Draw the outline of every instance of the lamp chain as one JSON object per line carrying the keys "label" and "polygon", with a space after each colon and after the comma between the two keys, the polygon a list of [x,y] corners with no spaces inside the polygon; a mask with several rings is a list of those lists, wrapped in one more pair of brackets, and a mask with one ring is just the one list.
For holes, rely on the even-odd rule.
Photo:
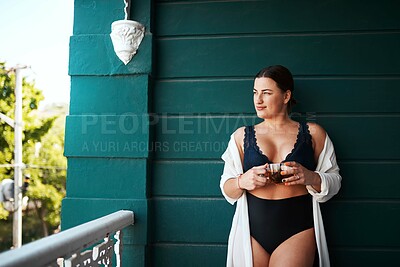
{"label": "lamp chain", "polygon": [[125,18],[123,19],[127,20],[129,16],[130,0],[124,0],[125,6],[124,10],[125,16]]}

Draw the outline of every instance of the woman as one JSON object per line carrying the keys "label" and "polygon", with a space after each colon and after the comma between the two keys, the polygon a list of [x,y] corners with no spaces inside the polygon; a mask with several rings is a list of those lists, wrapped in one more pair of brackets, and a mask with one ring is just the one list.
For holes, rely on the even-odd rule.
{"label": "woman", "polygon": [[[254,81],[254,104],[257,114],[263,121],[256,125],[239,128],[232,134],[226,152],[221,156],[225,163],[220,185],[222,193],[229,203],[234,204],[237,200],[237,204],[228,243],[227,267],[260,267],[289,266],[301,267],[313,266],[314,260],[321,267],[329,266],[329,258],[319,203],[328,200],[340,190],[341,179],[332,142],[322,127],[314,123],[299,123],[289,117],[290,109],[295,102],[293,98],[294,83],[290,71],[285,67],[278,65],[265,68],[258,73]],[[283,163],[287,168],[282,168],[281,175],[285,175],[282,183],[276,183],[269,179],[267,171],[271,163]]]}

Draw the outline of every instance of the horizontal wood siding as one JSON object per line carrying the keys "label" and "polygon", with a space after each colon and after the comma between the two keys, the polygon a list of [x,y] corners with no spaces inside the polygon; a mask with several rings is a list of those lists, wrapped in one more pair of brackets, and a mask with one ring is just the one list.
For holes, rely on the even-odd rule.
{"label": "horizontal wood siding", "polygon": [[[308,112],[329,113],[353,113],[397,113],[399,97],[395,97],[400,87],[400,77],[368,77],[296,77],[295,83],[296,87],[294,94],[298,101],[294,111],[304,113]],[[166,113],[195,113],[239,113],[254,114],[251,91],[253,84],[253,78],[236,79],[232,78],[203,78],[199,79],[161,79],[155,83],[154,112],[161,114]],[[367,94],[368,98],[364,97],[360,101],[360,96]],[[187,101],[195,97],[197,101]],[[395,96],[393,97],[382,97],[384,96]]]}
{"label": "horizontal wood siding", "polygon": [[393,266],[400,251],[400,231],[397,226],[400,222],[400,190],[399,175],[396,171],[400,166],[400,110],[398,93],[400,89],[400,23],[398,12],[400,5],[397,1],[340,1],[156,1],[154,27],[155,57],[154,90],[151,103],[152,147],[153,158],[151,179],[152,205],[152,266],[223,266],[225,262],[227,239],[234,210],[222,197],[218,185],[223,166],[220,156],[224,151],[233,131],[241,126],[257,123],[252,101],[253,76],[263,67],[274,64],[286,65],[295,77],[295,97],[299,101],[292,114],[293,118],[318,123],[324,127],[334,142],[343,180],[341,192],[322,207],[332,266]]}

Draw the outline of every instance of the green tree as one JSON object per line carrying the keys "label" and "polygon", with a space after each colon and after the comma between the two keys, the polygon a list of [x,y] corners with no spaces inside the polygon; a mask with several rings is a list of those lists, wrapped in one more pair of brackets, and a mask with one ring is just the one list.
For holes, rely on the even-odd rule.
{"label": "green tree", "polygon": [[[61,201],[65,194],[66,160],[63,155],[64,139],[64,130],[65,116],[67,111],[66,107],[53,106],[45,112],[38,110],[39,103],[44,99],[41,91],[35,87],[34,82],[29,82],[23,79],[23,120],[24,124],[23,141],[23,161],[26,166],[23,173],[30,176],[30,185],[26,194],[30,199],[28,207],[23,216],[23,239],[24,243],[49,235],[59,226]],[[0,130],[2,134],[0,138],[0,181],[6,178],[13,178],[14,172],[12,166],[6,166],[13,163],[14,137],[13,127],[0,120]],[[14,94],[15,82],[15,77],[14,73],[6,70],[5,63],[0,63],[0,112],[12,118],[14,117],[14,108],[15,98]],[[0,228],[6,228],[10,226],[12,218],[1,206],[0,208]],[[0,229],[0,249],[6,249],[10,247],[10,235],[2,235],[3,230],[8,233],[8,230]]]}
{"label": "green tree", "polygon": [[36,142],[34,150],[26,153],[28,158],[27,170],[31,177],[37,177],[32,179],[32,183],[27,193],[34,205],[37,214],[42,226],[43,236],[49,235],[50,231],[54,231],[60,224],[61,201],[65,194],[66,168],[66,160],[63,155],[64,143],[64,130],[66,110],[64,106],[60,109],[54,105],[47,111],[57,112],[55,121],[47,133],[42,136],[40,142]]}

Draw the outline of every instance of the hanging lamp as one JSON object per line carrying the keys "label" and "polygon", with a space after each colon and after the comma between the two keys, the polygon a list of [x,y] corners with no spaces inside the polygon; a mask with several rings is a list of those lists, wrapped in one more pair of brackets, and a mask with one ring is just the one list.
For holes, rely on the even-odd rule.
{"label": "hanging lamp", "polygon": [[140,23],[136,21],[129,20],[131,0],[124,0],[125,6],[124,10],[125,16],[124,20],[120,20],[114,21],[111,25],[111,32],[110,36],[113,44],[114,50],[118,58],[126,65],[130,62],[132,58],[136,53],[143,38],[145,33],[145,27]]}

